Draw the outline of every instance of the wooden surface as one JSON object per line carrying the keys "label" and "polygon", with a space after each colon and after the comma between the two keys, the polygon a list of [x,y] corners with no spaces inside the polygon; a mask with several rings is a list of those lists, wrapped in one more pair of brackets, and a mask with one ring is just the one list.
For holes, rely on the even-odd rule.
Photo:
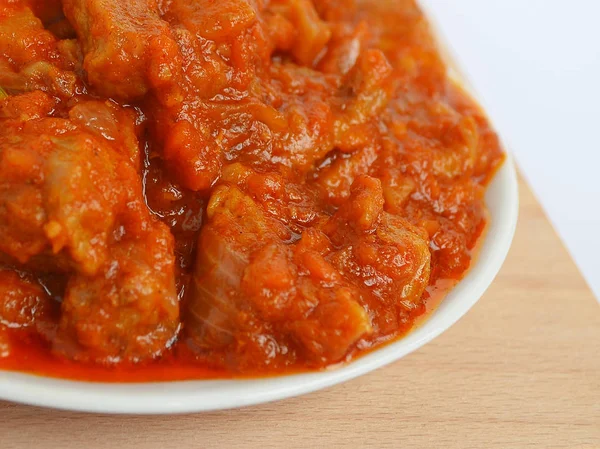
{"label": "wooden surface", "polygon": [[474,308],[451,329],[423,348],[388,367],[342,385],[295,399],[239,410],[205,414],[161,417],[132,417],[82,414],[42,409],[0,402],[0,448],[78,448],[235,448],[474,448],[600,448],[600,308],[526,186],[522,185],[520,223],[508,260],[491,288]]}

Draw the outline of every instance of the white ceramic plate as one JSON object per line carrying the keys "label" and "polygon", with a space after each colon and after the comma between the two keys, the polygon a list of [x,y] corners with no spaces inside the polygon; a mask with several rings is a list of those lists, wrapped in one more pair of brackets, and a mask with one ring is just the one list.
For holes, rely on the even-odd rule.
{"label": "white ceramic plate", "polygon": [[468,311],[483,294],[498,272],[510,247],[517,220],[518,208],[518,192],[516,175],[512,161],[509,157],[488,188],[486,198],[491,217],[490,224],[477,260],[464,279],[454,288],[425,322],[402,339],[372,352],[342,367],[318,372],[269,378],[236,380],[186,381],[127,384],[96,383],[56,379],[12,372],[0,372],[0,399],[56,408],[82,411],[112,413],[156,414],[205,411],[239,407],[292,397],[324,388],[352,379],[395,361],[425,344],[446,330]]}

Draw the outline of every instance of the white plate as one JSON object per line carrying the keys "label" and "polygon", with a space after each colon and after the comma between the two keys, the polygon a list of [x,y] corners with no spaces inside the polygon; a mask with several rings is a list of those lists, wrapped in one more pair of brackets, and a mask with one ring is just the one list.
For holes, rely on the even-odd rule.
{"label": "white plate", "polygon": [[425,344],[446,330],[468,311],[483,294],[498,272],[508,252],[516,226],[518,211],[518,192],[516,175],[512,160],[509,156],[487,190],[486,199],[491,218],[489,226],[477,260],[464,279],[455,287],[422,325],[402,339],[372,352],[342,367],[319,372],[260,379],[162,382],[126,384],[84,382],[49,378],[13,372],[0,372],[0,398],[28,404],[80,411],[111,413],[157,414],[206,411],[239,407],[292,397],[324,388],[352,379],[395,361]]}

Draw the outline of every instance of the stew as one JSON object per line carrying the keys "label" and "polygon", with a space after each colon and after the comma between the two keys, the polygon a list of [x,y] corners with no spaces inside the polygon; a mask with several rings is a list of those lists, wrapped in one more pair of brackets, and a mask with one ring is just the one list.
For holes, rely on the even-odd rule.
{"label": "stew", "polygon": [[120,381],[263,375],[319,368],[348,360],[407,333],[430,304],[465,275],[486,224],[485,188],[504,159],[498,139],[481,110],[450,76],[422,13],[413,0],[13,0],[0,4],[0,368],[71,378]]}

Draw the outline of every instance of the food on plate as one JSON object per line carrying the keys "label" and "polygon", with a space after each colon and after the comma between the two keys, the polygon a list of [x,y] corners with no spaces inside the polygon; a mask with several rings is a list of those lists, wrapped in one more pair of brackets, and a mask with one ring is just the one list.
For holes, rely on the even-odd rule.
{"label": "food on plate", "polygon": [[268,374],[320,368],[346,361],[407,333],[432,304],[465,275],[486,226],[485,188],[504,159],[499,141],[481,110],[449,75],[426,20],[414,0],[129,0],[13,0],[0,6],[0,367],[70,378],[125,381]]}

